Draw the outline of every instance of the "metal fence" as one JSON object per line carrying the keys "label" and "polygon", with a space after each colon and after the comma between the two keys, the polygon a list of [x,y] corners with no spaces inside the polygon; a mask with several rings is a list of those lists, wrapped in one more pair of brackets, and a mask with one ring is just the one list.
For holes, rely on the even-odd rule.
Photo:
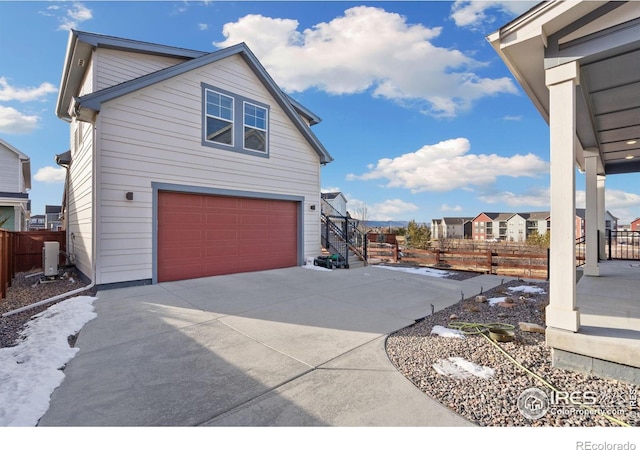
{"label": "metal fence", "polygon": [[640,260],[640,231],[607,230],[606,242],[607,258],[610,260],[614,259],[631,260]]}

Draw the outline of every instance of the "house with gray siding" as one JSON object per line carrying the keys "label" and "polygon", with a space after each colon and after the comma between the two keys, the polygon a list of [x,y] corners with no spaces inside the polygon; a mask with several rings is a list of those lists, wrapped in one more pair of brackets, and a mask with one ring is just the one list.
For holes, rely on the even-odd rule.
{"label": "house with gray siding", "polygon": [[31,189],[31,175],[30,158],[12,145],[1,139],[0,140],[0,228],[15,231],[23,231],[28,230],[29,226],[30,204],[28,191]]}
{"label": "house with gray siding", "polygon": [[320,253],[320,167],[333,159],[310,128],[322,120],[281,90],[245,43],[212,52],[197,51],[74,30],[70,31],[56,108],[57,116],[70,124],[70,150],[59,155],[60,164],[68,169],[64,203],[64,219],[68,235],[68,252],[79,270],[99,286],[158,282],[301,265],[308,258]]}

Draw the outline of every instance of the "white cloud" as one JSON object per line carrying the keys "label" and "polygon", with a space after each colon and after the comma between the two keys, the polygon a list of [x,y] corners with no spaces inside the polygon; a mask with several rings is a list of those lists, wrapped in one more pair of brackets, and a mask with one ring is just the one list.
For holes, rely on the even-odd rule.
{"label": "white cloud", "polygon": [[31,115],[24,114],[13,108],[0,105],[0,132],[8,134],[23,134],[30,133],[38,127],[39,117]]}
{"label": "white cloud", "polygon": [[508,115],[503,117],[503,120],[510,121],[521,121],[523,117],[520,115],[516,116]]}
{"label": "white cloud", "polygon": [[34,87],[18,88],[11,86],[5,77],[0,77],[0,101],[17,101],[22,102],[35,101],[40,99],[48,94],[57,92],[57,88],[50,83],[46,82],[41,83],[40,86]]}
{"label": "white cloud", "polygon": [[457,212],[462,211],[463,208],[460,205],[450,206],[446,204],[442,204],[440,210],[444,212],[450,211]]}
{"label": "white cloud", "polygon": [[533,190],[524,194],[517,194],[509,191],[503,192],[486,193],[478,196],[478,199],[486,203],[493,204],[502,203],[515,208],[525,207],[544,208],[549,208],[550,202],[550,192],[549,188],[543,189]]}
{"label": "white cloud", "polygon": [[395,158],[385,158],[378,161],[376,165],[369,164],[369,172],[362,175],[347,174],[347,180],[366,180],[387,179],[386,187],[410,189],[412,193],[427,191],[448,191],[469,188],[473,186],[487,186],[495,183],[498,176],[519,177],[534,177],[549,171],[549,164],[533,154],[505,157],[494,154],[469,154],[470,144],[466,138],[458,138],[440,142],[434,145],[426,145],[415,152],[402,155]]}
{"label": "white cloud", "polygon": [[458,27],[477,27],[483,25],[489,25],[494,22],[495,17],[487,13],[490,10],[497,10],[514,17],[525,12],[539,2],[537,1],[479,1],[457,0],[452,7],[452,12],[451,16]]}
{"label": "white cloud", "polygon": [[310,88],[318,88],[332,94],[351,94],[369,91],[374,95],[409,104],[417,104],[429,115],[451,117],[470,108],[473,102],[483,97],[504,93],[518,93],[510,78],[482,78],[471,70],[485,65],[455,49],[438,47],[430,42],[441,34],[441,27],[428,28],[421,24],[409,24],[403,16],[374,7],[358,6],[346,10],[344,15],[298,32],[297,20],[267,17],[251,14],[223,26],[224,41],[213,43],[220,48],[245,41],[281,87],[290,92],[303,91]]}
{"label": "white cloud", "polygon": [[70,8],[64,10],[65,16],[57,18],[61,22],[57,30],[66,31],[77,28],[79,24],[92,18],[92,11],[81,3],[76,1]]}
{"label": "white cloud", "polygon": [[199,23],[198,25],[198,29],[202,31],[208,30],[209,29],[209,25],[205,23]]}
{"label": "white cloud", "polygon": [[[605,189],[605,206],[607,209],[618,208],[627,208],[636,206],[640,206],[640,195],[619,190],[613,189]],[[576,207],[581,208],[585,208],[586,200],[586,194],[584,190],[576,190]]]}
{"label": "white cloud", "polygon": [[406,220],[409,214],[419,210],[419,207],[415,204],[398,199],[390,199],[379,203],[369,204],[363,201],[349,197],[347,206],[349,213],[355,218],[367,220],[378,220],[382,221],[389,220]]}
{"label": "white cloud", "polygon": [[342,192],[340,188],[338,187],[332,187],[328,186],[330,187],[322,187],[321,190],[322,193],[338,192]]}
{"label": "white cloud", "polygon": [[64,183],[66,175],[66,170],[61,167],[55,168],[57,167],[48,166],[40,168],[34,176],[35,180],[46,183]]}

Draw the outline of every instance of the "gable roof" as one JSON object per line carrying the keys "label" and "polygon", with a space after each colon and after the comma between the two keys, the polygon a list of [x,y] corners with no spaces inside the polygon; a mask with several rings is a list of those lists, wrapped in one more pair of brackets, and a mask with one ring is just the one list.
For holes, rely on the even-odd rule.
{"label": "gable roof", "polygon": [[[322,165],[334,160],[300,116],[307,118],[311,125],[319,123],[321,119],[287,95],[280,89],[245,43],[240,43],[230,47],[209,53],[88,33],[72,30],[70,37],[61,84],[56,112],[59,118],[69,119],[69,107],[75,99],[77,111],[83,108],[99,112],[102,103],[234,55],[239,55],[263,84],[291,121],[306,139],[319,156]],[[72,61],[79,61],[86,52],[85,59],[90,58],[90,52],[94,47],[112,48],[141,53],[170,56],[182,59],[185,61],[158,71],[79,97],[74,97],[78,92],[83,77],[86,70],[86,64],[79,69]]]}
{"label": "gable roof", "polygon": [[473,220],[473,218],[467,217],[443,217],[442,222],[443,222],[449,225],[462,225]]}
{"label": "gable roof", "polygon": [[0,140],[0,147],[3,147],[12,152],[16,154],[18,158],[21,162],[23,179],[24,179],[24,184],[26,189],[31,189],[31,173],[30,158],[25,154],[14,147],[12,145],[1,139]]}
{"label": "gable roof", "polygon": [[321,194],[321,198],[329,200],[337,198],[338,196],[342,196],[346,203],[346,197],[340,192],[324,192],[322,193]]}

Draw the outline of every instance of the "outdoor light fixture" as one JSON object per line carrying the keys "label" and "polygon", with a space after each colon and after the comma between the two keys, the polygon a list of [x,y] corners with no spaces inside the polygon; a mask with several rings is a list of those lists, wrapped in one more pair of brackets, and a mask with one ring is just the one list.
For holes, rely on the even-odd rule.
{"label": "outdoor light fixture", "polygon": [[634,159],[634,156],[632,155],[627,155],[625,158],[625,159],[630,160],[630,159]]}
{"label": "outdoor light fixture", "polygon": [[316,205],[310,205],[310,209],[313,210],[317,209],[316,208]]}
{"label": "outdoor light fixture", "polygon": [[625,144],[632,145],[637,143],[637,140],[629,140],[625,142],[627,143]]}
{"label": "outdoor light fixture", "polygon": [[133,200],[133,192],[127,192],[126,195],[126,199],[129,200]]}

